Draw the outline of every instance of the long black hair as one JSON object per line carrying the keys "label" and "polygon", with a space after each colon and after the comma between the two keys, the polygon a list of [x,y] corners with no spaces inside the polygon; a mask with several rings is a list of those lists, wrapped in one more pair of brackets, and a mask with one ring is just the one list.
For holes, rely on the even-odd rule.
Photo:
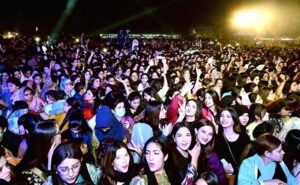
{"label": "long black hair", "polygon": [[[100,181],[100,184],[104,184],[104,185],[108,184],[112,185],[116,185],[118,180],[125,180],[122,182],[130,181],[133,177],[132,173],[130,173],[130,168],[132,168],[133,162],[133,158],[127,146],[127,145],[122,142],[111,139],[109,139],[104,142],[102,147],[101,148],[102,152],[98,150],[98,163],[99,161],[102,169],[102,173]],[[130,158],[128,171],[126,173],[122,173],[115,170],[112,164],[114,161],[116,157],[117,150],[122,149],[120,148],[125,148],[128,153]]]}
{"label": "long black hair", "polygon": [[[63,185],[64,183],[60,177],[57,173],[57,168],[60,163],[64,160],[68,158],[69,159],[79,159],[77,160],[81,161],[83,156],[81,149],[80,151],[80,146],[74,143],[62,143],[64,144],[60,144],[54,151],[52,159],[51,173],[53,185]],[[81,164],[81,168],[78,176],[81,175],[81,176],[84,180],[85,181],[93,183],[92,182],[92,181],[85,164]]]}
{"label": "long black hair", "polygon": [[35,167],[38,167],[45,168],[47,164],[47,157],[48,153],[53,141],[54,137],[58,132],[58,128],[57,128],[55,120],[49,120],[40,122],[39,123],[34,131],[31,136],[28,143],[28,148],[22,160],[16,167],[17,171],[20,172],[31,169]]}
{"label": "long black hair", "polygon": [[[164,156],[168,155],[169,153],[169,151],[165,142],[158,137],[157,136],[153,136],[155,137],[152,137],[146,142],[143,150],[143,154],[142,158],[143,162],[145,165],[145,171],[147,175],[148,180],[148,184],[154,185],[158,185],[158,183],[155,177],[155,174],[152,172],[151,171],[149,167],[146,159],[146,155],[147,147],[150,143],[154,143],[159,146]],[[168,174],[167,174],[168,177],[172,176]],[[168,171],[170,170],[166,170],[166,174]]]}
{"label": "long black hair", "polygon": [[70,107],[71,105],[71,107],[66,114],[65,118],[64,119],[59,128],[61,130],[63,129],[65,125],[69,120],[71,115],[75,112],[80,109],[80,105],[78,101],[73,97],[69,98],[66,101],[66,102]]}

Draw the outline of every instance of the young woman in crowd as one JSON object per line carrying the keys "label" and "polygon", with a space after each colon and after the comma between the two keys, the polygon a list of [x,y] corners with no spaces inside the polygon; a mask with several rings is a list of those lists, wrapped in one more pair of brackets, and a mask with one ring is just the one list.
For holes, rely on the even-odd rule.
{"label": "young woman in crowd", "polygon": [[130,75],[131,83],[132,87],[135,89],[137,89],[139,84],[139,79],[138,72],[135,70],[133,70]]}
{"label": "young woman in crowd", "polygon": [[217,78],[215,81],[215,83],[213,89],[214,90],[218,93],[220,100],[222,96],[221,95],[223,94],[221,94],[223,86],[223,82],[222,78]]}
{"label": "young woman in crowd", "polygon": [[32,87],[35,92],[35,96],[39,98],[40,98],[40,94],[42,89],[43,89],[44,83],[42,82],[42,78],[43,79],[41,74],[37,73],[38,74],[33,75],[32,80],[33,78],[33,85]]}
{"label": "young woman in crowd", "polygon": [[246,127],[246,131],[252,142],[254,140],[253,135],[253,131],[257,125],[261,124],[263,121],[267,121],[269,118],[269,114],[265,106],[261,104],[252,104],[250,107],[249,111],[250,119],[248,126]]}
{"label": "young woman in crowd", "polygon": [[126,112],[124,102],[125,101],[123,96],[116,92],[112,91],[106,95],[104,101],[104,105],[103,105],[97,110],[96,117],[95,133],[99,142],[101,142],[107,139],[111,138],[115,139],[119,141],[123,141],[124,137],[125,137],[126,133],[130,127],[129,123],[126,128],[120,121],[123,116],[124,116]]}
{"label": "young woman in crowd", "polygon": [[132,117],[126,115],[125,102],[125,97],[122,95],[116,92],[113,91],[106,95],[105,100],[106,104],[111,108],[112,112],[116,118],[123,126],[126,132],[126,143],[128,140],[128,142],[130,141],[131,131],[134,124],[135,123]]}
{"label": "young woman in crowd", "polygon": [[127,99],[126,106],[126,114],[132,117],[133,118],[139,114],[140,114],[143,109],[141,104],[142,102],[142,98],[140,94],[136,91],[130,93]]}
{"label": "young woman in crowd", "polygon": [[284,140],[288,132],[293,129],[300,129],[300,125],[298,124],[300,120],[300,118],[296,116],[292,115],[298,108],[299,99],[294,95],[292,94],[288,96],[284,99],[280,99],[270,104],[267,108],[268,108],[268,112],[270,112],[270,122],[274,128],[275,130],[276,135],[280,140]]}
{"label": "young woman in crowd", "polygon": [[86,70],[82,73],[82,77],[81,82],[83,82],[85,84],[85,88],[88,88],[89,83],[92,75],[91,75],[90,71]]}
{"label": "young woman in crowd", "polygon": [[7,93],[9,91],[7,81],[9,78],[9,74],[5,71],[2,72],[1,81],[1,85],[0,96],[2,96],[2,94]]}
{"label": "young woman in crowd", "polygon": [[56,100],[56,92],[58,91],[54,90],[49,90],[45,92],[45,99],[44,97],[46,104],[50,104],[55,102]]}
{"label": "young woman in crowd", "polygon": [[201,150],[200,155],[198,161],[198,171],[197,169],[198,174],[200,174],[206,171],[210,171],[214,172],[217,176],[220,182],[220,183],[226,185],[227,181],[225,173],[224,168],[219,158],[217,153],[214,152],[214,149],[216,133],[215,128],[212,122],[206,119],[202,119],[195,122],[193,127],[192,129],[194,132],[196,140],[197,143],[198,141],[201,145]]}
{"label": "young woman in crowd", "polygon": [[22,87],[20,90],[20,100],[25,101],[26,101],[29,107],[29,112],[30,110],[33,114],[37,114],[42,111],[45,105],[45,104],[40,98],[36,97],[34,92],[33,89],[32,89],[28,87]]}
{"label": "young woman in crowd", "polygon": [[209,172],[203,172],[200,177],[196,182],[195,185],[219,185],[219,181],[217,176],[212,172],[208,171]]}
{"label": "young woman in crowd", "polygon": [[197,120],[199,119],[200,115],[201,107],[200,109],[200,104],[197,100],[191,99],[187,101],[185,108],[185,121],[189,123],[191,129],[193,127],[193,123]]}
{"label": "young woman in crowd", "polygon": [[92,77],[90,80],[90,82],[88,86],[89,89],[94,88],[92,89],[99,90],[100,90],[101,84],[101,79],[98,77]]}
{"label": "young woman in crowd", "polygon": [[[188,169],[193,169],[195,173],[196,172],[198,160],[199,155],[195,156],[191,156],[189,152],[189,149],[192,143],[192,135],[190,130],[190,126],[185,122],[179,122],[174,125],[170,137],[169,152],[168,159],[166,162],[166,166],[171,170],[170,173],[172,172],[172,178],[169,179],[172,185],[173,184],[181,184],[183,181],[185,177],[186,173]],[[192,178],[195,179],[196,177]]]}
{"label": "young woman in crowd", "polygon": [[218,155],[222,160],[227,160],[223,164],[226,174],[232,174],[237,173],[239,165],[241,162],[241,157],[245,147],[247,145],[250,143],[250,139],[246,133],[241,129],[241,125],[238,116],[237,112],[232,108],[226,108],[221,111],[219,122],[220,122],[220,131],[216,139],[216,143],[215,150]]}
{"label": "young woman in crowd", "polygon": [[220,100],[218,95],[216,91],[212,90],[208,90],[205,94],[204,100],[204,104],[202,108],[201,109],[201,117],[205,119],[207,119],[213,123],[217,132],[218,129],[218,126],[216,120],[217,122],[217,116],[219,112],[220,106]]}
{"label": "young woman in crowd", "polygon": [[61,137],[62,141],[66,140],[68,141],[72,141],[79,138],[80,139],[83,141],[84,147],[86,150],[87,148],[89,152],[92,152],[92,131],[89,127],[86,121],[83,116],[82,111],[77,110],[72,113],[69,118],[69,122],[68,126],[69,128],[63,132],[62,131]]}
{"label": "young woman in crowd", "polygon": [[158,97],[156,95],[154,90],[152,89],[154,88],[149,87],[145,89],[144,90],[142,94],[143,100],[146,102],[153,101],[157,101],[158,99]]}
{"label": "young woman in crowd", "polygon": [[28,143],[30,138],[32,134],[35,130],[39,122],[42,120],[40,116],[27,113],[27,114],[22,115],[18,120],[18,123],[20,135],[22,138],[22,140],[20,144],[18,149],[18,153],[17,157],[20,159],[23,159],[24,155],[26,152],[28,147]]}
{"label": "young woman in crowd", "polygon": [[105,71],[107,70],[101,69],[100,69],[98,73],[98,74],[97,78],[98,76],[100,80],[100,86],[102,89],[105,83],[106,73]]}
{"label": "young woman in crowd", "polygon": [[249,111],[247,107],[246,106],[237,104],[238,105],[233,106],[234,110],[237,112],[241,126],[241,127],[244,131],[249,122]]}
{"label": "young woman in crowd", "polygon": [[166,117],[166,110],[163,104],[157,101],[151,101],[150,103],[149,101],[145,108],[145,113],[143,121],[144,122],[150,125],[152,128],[154,136],[162,137],[162,138],[166,139],[170,132],[171,127],[172,128],[171,124],[167,124],[163,122],[166,122],[164,121]]}
{"label": "young woman in crowd", "polygon": [[292,174],[296,179],[298,184],[300,183],[300,130],[294,129],[289,131],[285,139],[285,144],[286,146],[284,148],[286,152],[286,154],[284,158],[284,160],[286,163]]}
{"label": "young woman in crowd", "polygon": [[75,93],[74,88],[74,84],[70,79],[66,78],[62,78],[60,84],[60,90],[63,90],[65,93],[66,94],[66,98],[68,98],[72,97]]}
{"label": "young woman in crowd", "polygon": [[276,96],[275,94],[272,89],[273,88],[267,87],[261,87],[258,93],[260,97],[261,97],[263,101],[263,105],[267,106],[278,98]]}
{"label": "young woman in crowd", "polygon": [[284,86],[282,90],[283,94],[286,95],[290,94],[291,93],[295,93],[299,92],[299,86],[297,82],[292,80],[287,80],[289,81],[286,81]]}
{"label": "young woman in crowd", "polygon": [[51,174],[44,183],[43,185],[49,185],[72,184],[89,184],[87,183],[93,184],[97,184],[99,180],[100,176],[95,167],[91,164],[82,162],[83,155],[81,150],[79,146],[73,143],[65,143],[57,146],[53,152],[51,170]]}
{"label": "young woman in crowd", "polygon": [[18,96],[19,90],[20,86],[21,88],[21,83],[19,79],[12,77],[7,80],[8,88],[8,92],[2,94],[0,101],[0,105],[8,109],[2,113],[4,114],[2,115],[7,115],[7,110],[11,111],[13,103],[13,100],[14,102],[16,96]]}
{"label": "young woman in crowd", "polygon": [[100,100],[98,96],[98,91],[94,89],[87,89],[86,93],[84,95],[84,99],[85,107],[83,109],[84,118],[88,120],[92,119],[92,118],[96,113],[96,111],[100,105]]}
{"label": "young woman in crowd", "polygon": [[[169,153],[167,148],[166,143],[157,137],[151,137],[146,143],[144,147],[143,154],[143,158],[145,165],[145,170],[144,175],[141,175],[134,178],[132,183],[135,184],[144,185],[148,184],[155,185],[161,184],[166,185],[171,185],[170,179],[174,177],[172,173],[172,168],[166,166],[165,162],[168,158]],[[194,183],[194,179],[196,175],[195,170],[192,165],[190,165],[186,172],[183,181],[180,183],[183,185],[191,185]],[[198,156],[200,149],[200,145],[198,142],[196,146],[190,152],[191,156]],[[191,163],[196,163],[196,160]]]}
{"label": "young woman in crowd", "polygon": [[255,142],[256,148],[257,153],[253,156],[246,159],[241,164],[238,176],[238,184],[243,184],[247,185],[254,184],[264,184],[269,185],[267,184],[296,185],[297,183],[295,177],[293,177],[287,167],[283,161],[283,157],[285,153],[282,148],[281,141],[273,135],[265,134],[258,137]]}
{"label": "young woman in crowd", "polygon": [[72,114],[80,109],[80,105],[78,101],[73,97],[66,99],[66,101],[63,108],[64,110],[65,116],[62,122],[60,123],[62,124],[58,124],[60,130],[63,131],[67,129],[68,127],[68,125],[69,119]]}
{"label": "young woman in crowd", "polygon": [[149,78],[147,74],[145,74],[145,73],[141,75],[141,80],[139,81],[141,81],[137,88],[137,90],[141,93],[148,87],[150,87],[149,82],[148,83]]}
{"label": "young woman in crowd", "polygon": [[114,184],[120,184],[129,185],[129,184],[134,177],[138,175],[140,171],[142,166],[137,164],[134,164],[132,155],[127,146],[127,145],[122,142],[113,140],[104,141],[106,146],[103,149],[103,151],[99,151],[103,154],[98,156],[99,160],[97,161],[101,161],[101,171],[102,169],[101,178],[99,184],[99,185]]}
{"label": "young woman in crowd", "polygon": [[16,177],[13,172],[12,167],[12,166],[7,159],[6,152],[5,153],[5,148],[0,145],[0,184],[3,185],[14,185],[21,184],[21,182]]}
{"label": "young woman in crowd", "polygon": [[51,164],[51,160],[48,158],[48,154],[51,147],[56,146],[61,143],[61,137],[59,133],[59,129],[54,120],[48,120],[39,123],[29,140],[28,144],[28,148],[23,158],[20,163],[16,167],[16,171],[24,181],[24,184],[29,184],[36,185],[43,184],[47,177],[48,165]]}

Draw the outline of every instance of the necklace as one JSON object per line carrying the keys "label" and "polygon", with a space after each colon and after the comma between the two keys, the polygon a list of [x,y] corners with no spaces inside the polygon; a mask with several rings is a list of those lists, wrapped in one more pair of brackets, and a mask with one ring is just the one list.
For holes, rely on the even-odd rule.
{"label": "necklace", "polygon": [[233,135],[228,136],[224,134],[226,139],[229,141],[234,142],[232,141],[236,141],[238,134],[234,133]]}

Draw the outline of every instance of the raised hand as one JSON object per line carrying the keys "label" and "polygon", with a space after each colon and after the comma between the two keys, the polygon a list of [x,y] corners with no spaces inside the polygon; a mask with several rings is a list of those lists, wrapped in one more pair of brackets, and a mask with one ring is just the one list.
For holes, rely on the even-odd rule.
{"label": "raised hand", "polygon": [[233,174],[234,172],[234,171],[233,167],[231,163],[228,163],[225,167],[224,165],[224,169],[227,174]]}
{"label": "raised hand", "polygon": [[162,63],[165,65],[167,61],[165,57],[163,58],[162,59]]}
{"label": "raised hand", "polygon": [[200,68],[199,69],[199,65],[197,61],[195,64],[196,75],[199,76],[200,76],[202,72]]}
{"label": "raised hand", "polygon": [[200,154],[201,150],[201,146],[200,142],[197,142],[193,148],[194,149],[188,150],[188,151],[192,158],[198,158]]}
{"label": "raised hand", "polygon": [[173,128],[173,127],[172,123],[167,124],[169,125],[164,125],[162,129],[162,133],[164,136],[168,136],[171,132]]}
{"label": "raised hand", "polygon": [[140,157],[142,154],[142,152],[143,148],[139,146],[134,146],[130,143],[127,144],[127,145],[130,150],[135,151]]}
{"label": "raised hand", "polygon": [[179,115],[177,121],[175,122],[182,122],[184,120],[185,116],[185,110],[186,112],[185,107],[186,107],[185,103],[185,99],[184,99],[182,104],[180,103],[178,103],[179,107],[178,112]]}
{"label": "raised hand", "polygon": [[198,160],[199,157],[201,152],[201,146],[200,142],[197,142],[193,148],[192,150],[188,150],[188,151],[191,156],[191,162],[194,167],[197,168]]}
{"label": "raised hand", "polygon": [[123,79],[119,78],[118,78],[115,76],[114,78],[119,82],[123,84],[125,83]]}
{"label": "raised hand", "polygon": [[190,82],[186,82],[183,86],[181,90],[180,96],[181,95],[183,98],[186,94],[186,93],[190,92],[192,88],[192,83]]}
{"label": "raised hand", "polygon": [[154,60],[153,59],[149,59],[149,66],[154,66]]}

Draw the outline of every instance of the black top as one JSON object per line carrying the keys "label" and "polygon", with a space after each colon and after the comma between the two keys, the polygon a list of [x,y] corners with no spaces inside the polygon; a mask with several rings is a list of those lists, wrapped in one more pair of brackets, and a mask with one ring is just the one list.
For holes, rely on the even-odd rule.
{"label": "black top", "polygon": [[[241,161],[240,162],[241,156],[242,154],[246,145],[250,143],[250,141],[249,136],[245,133],[240,134],[237,140],[233,142],[228,141],[222,133],[220,133],[217,135],[216,142],[215,151],[218,155],[220,159],[226,159],[227,162],[232,164],[233,168],[237,168]],[[231,154],[232,151],[233,157]],[[227,141],[226,143],[225,138]],[[231,148],[231,153],[230,151]]]}
{"label": "black top", "polygon": [[181,183],[185,177],[188,165],[191,163],[191,157],[189,154],[188,158],[185,158],[177,149],[175,145],[171,145],[169,155],[165,165],[165,170],[166,170],[168,175],[172,175],[171,176],[169,179],[172,185],[173,184],[181,184]]}
{"label": "black top", "polygon": [[17,156],[19,147],[20,142],[21,144],[22,139],[20,135],[17,135],[8,130],[7,129],[5,133],[4,133],[1,141],[0,144],[10,151],[11,151],[14,156]]}

